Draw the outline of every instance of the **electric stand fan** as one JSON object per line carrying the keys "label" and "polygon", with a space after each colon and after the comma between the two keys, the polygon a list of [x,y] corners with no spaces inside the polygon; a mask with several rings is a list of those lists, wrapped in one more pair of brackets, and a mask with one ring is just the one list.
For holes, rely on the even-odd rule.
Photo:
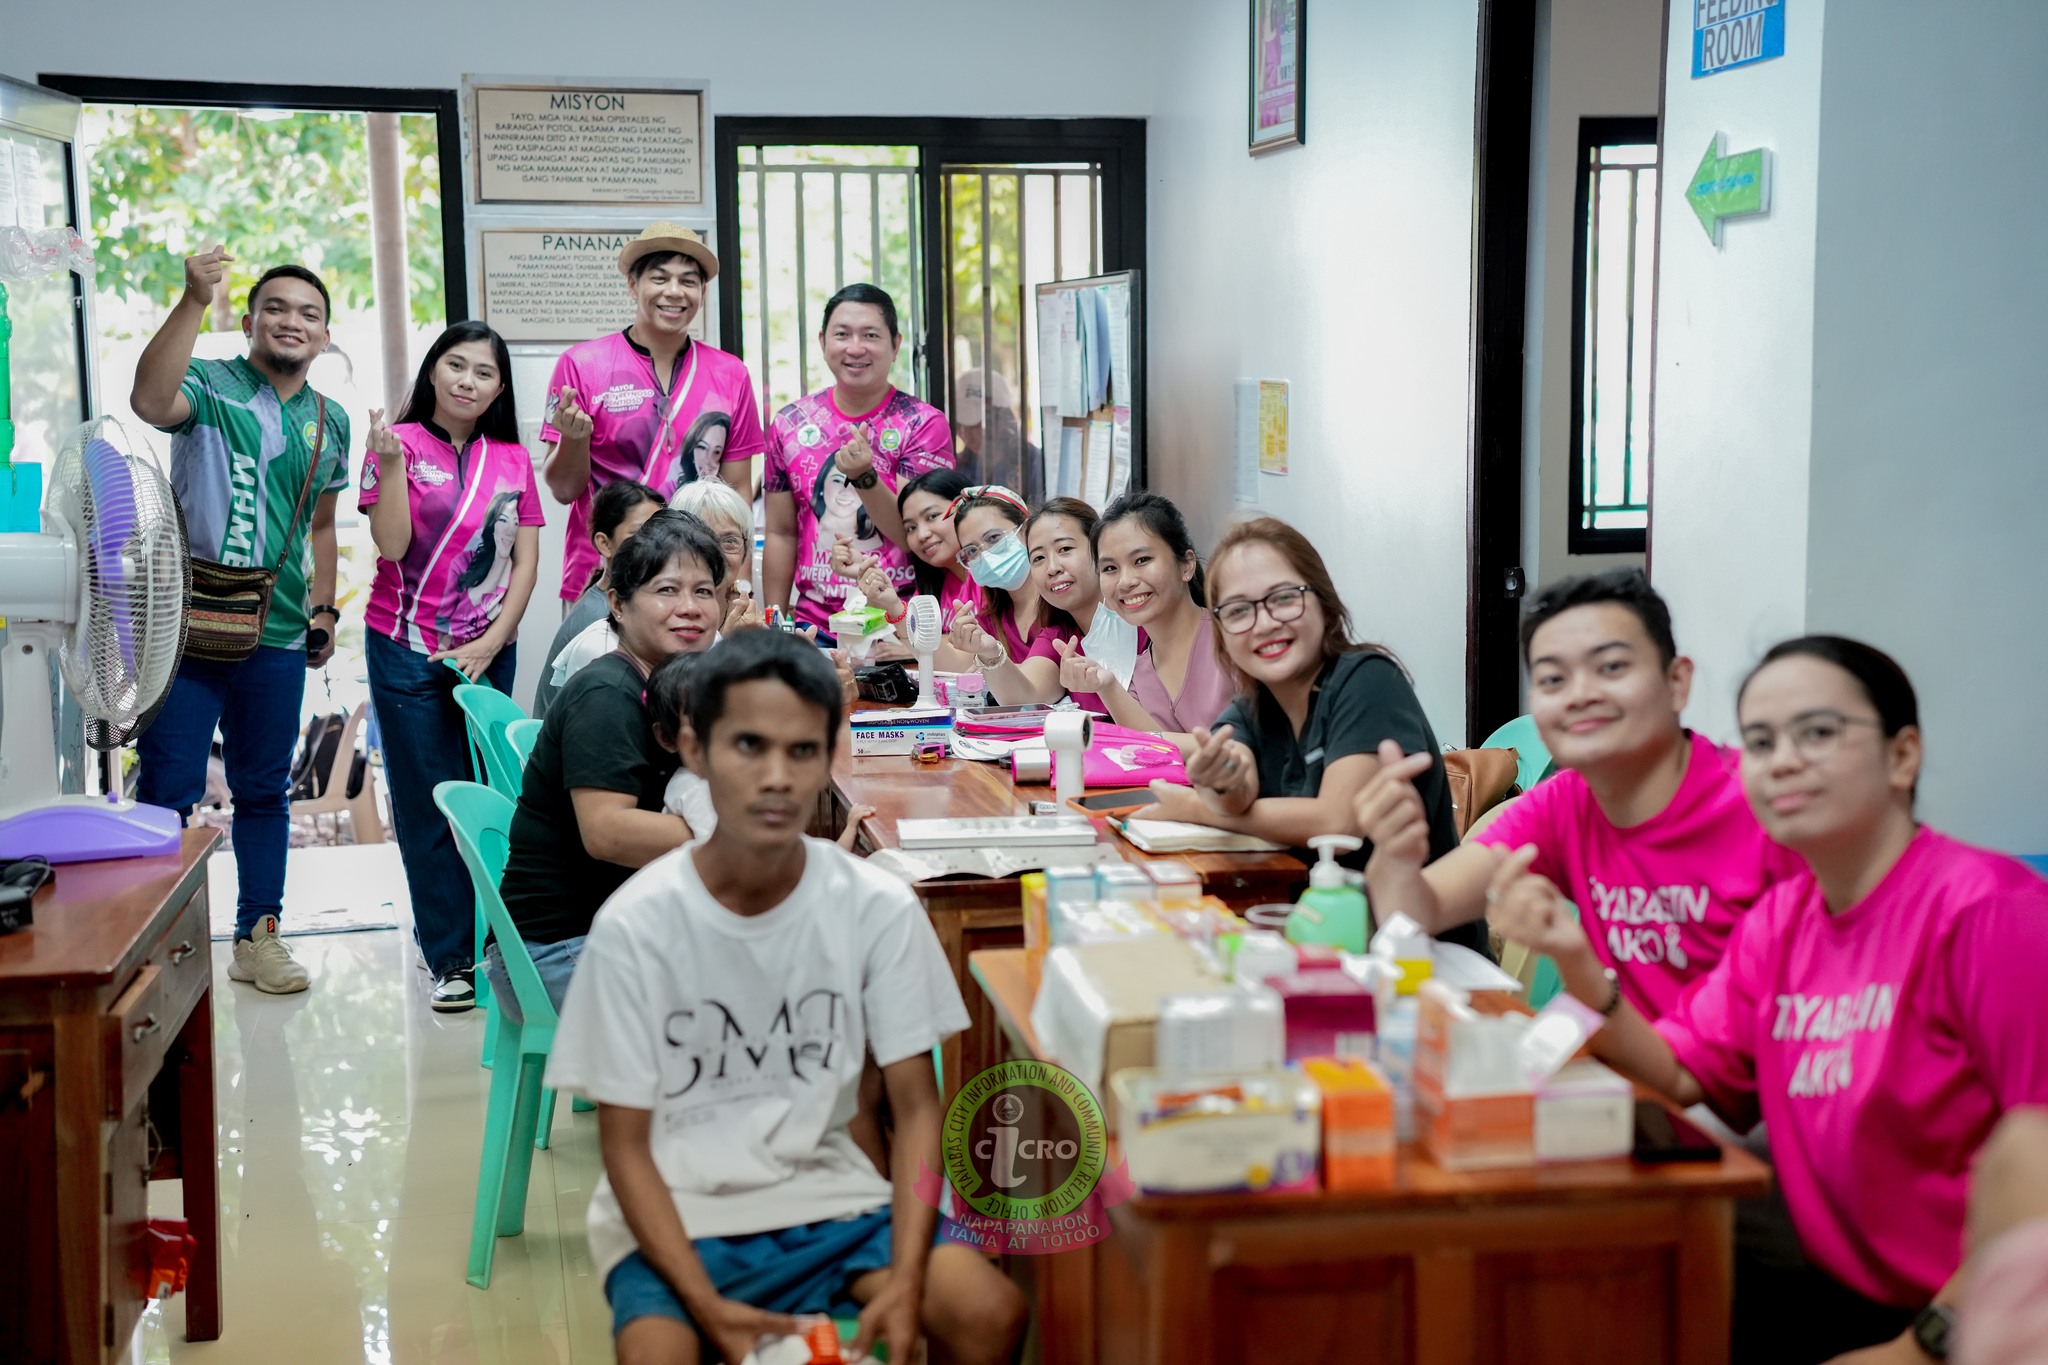
{"label": "electric stand fan", "polygon": [[917,658],[919,671],[919,690],[915,705],[924,709],[937,706],[934,673],[935,655],[943,633],[942,612],[937,598],[930,595],[913,596],[907,606],[909,644]]}
{"label": "electric stand fan", "polygon": [[104,417],[84,424],[54,463],[43,507],[41,532],[0,534],[0,616],[7,618],[8,630],[0,665],[0,859],[40,855],[54,862],[174,853],[180,845],[180,813],[107,795],[60,795],[47,661],[52,654],[86,717],[85,740],[96,751],[116,750],[147,728],[167,697],[184,649],[191,576],[186,539],[172,490],[156,465],[136,452],[119,422]]}

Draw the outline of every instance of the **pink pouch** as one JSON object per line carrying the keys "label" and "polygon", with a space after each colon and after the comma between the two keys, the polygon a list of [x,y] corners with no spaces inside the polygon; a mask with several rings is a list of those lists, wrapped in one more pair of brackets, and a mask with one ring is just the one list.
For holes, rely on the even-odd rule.
{"label": "pink pouch", "polygon": [[[1090,788],[1141,787],[1157,779],[1186,786],[1188,779],[1178,745],[1148,733],[1098,721],[1093,727],[1093,739],[1083,758],[1083,786]],[[1057,754],[1053,758],[1053,781],[1057,779]]]}

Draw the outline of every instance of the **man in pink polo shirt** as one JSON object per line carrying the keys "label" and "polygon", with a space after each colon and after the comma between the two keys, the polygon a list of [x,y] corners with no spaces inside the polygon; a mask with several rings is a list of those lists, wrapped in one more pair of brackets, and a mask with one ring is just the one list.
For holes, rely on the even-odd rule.
{"label": "man in pink polo shirt", "polygon": [[798,620],[824,630],[852,585],[830,570],[833,546],[844,537],[858,555],[873,555],[906,600],[914,578],[895,495],[903,483],[931,470],[954,466],[953,441],[946,417],[935,408],[892,386],[889,376],[902,342],[895,305],[888,294],[872,284],[849,284],[827,302],[819,341],[835,383],[785,406],[769,426],[764,478],[766,530],[762,571],[768,603],[793,610]]}
{"label": "man in pink polo shirt", "polygon": [[549,382],[541,439],[549,446],[542,473],[554,498],[571,506],[560,595],[566,603],[581,595],[598,568],[598,554],[587,533],[591,501],[598,489],[619,479],[635,479],[657,489],[665,499],[679,486],[713,471],[740,483],[764,443],[753,382],[741,359],[690,337],[688,329],[702,307],[705,287],[718,273],[718,259],[694,231],[671,222],[656,222],[623,249],[618,260],[635,305],[634,321],[627,329],[574,346],[562,355]]}
{"label": "man in pink polo shirt", "polygon": [[1366,875],[1377,920],[1402,910],[1434,933],[1485,916],[1489,883],[1506,852],[1531,844],[1537,849],[1532,869],[1577,906],[1594,952],[1630,1002],[1652,1021],[1669,1012],[1685,987],[1719,962],[1738,919],[1772,886],[1800,872],[1800,860],[1766,836],[1741,790],[1738,754],[1680,726],[1694,666],[1678,654],[1666,605],[1639,571],[1631,569],[1563,580],[1533,598],[1522,626],[1531,713],[1560,772],[1515,800],[1458,847],[1425,868],[1427,828],[1412,780],[1427,766],[1427,756],[1382,752],[1380,767],[1357,797],[1357,817],[1374,850]]}

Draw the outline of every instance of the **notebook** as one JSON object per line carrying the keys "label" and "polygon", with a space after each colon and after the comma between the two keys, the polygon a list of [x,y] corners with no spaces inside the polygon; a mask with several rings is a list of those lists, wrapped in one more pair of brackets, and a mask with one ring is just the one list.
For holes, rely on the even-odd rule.
{"label": "notebook", "polygon": [[1126,839],[1146,853],[1209,852],[1252,852],[1279,851],[1282,846],[1257,837],[1193,823],[1157,820],[1125,819],[1117,827]]}
{"label": "notebook", "polygon": [[1078,815],[1048,816],[933,818],[900,819],[897,823],[898,841],[904,850],[958,848],[1028,848],[1093,845],[1097,840],[1096,828],[1087,817]]}

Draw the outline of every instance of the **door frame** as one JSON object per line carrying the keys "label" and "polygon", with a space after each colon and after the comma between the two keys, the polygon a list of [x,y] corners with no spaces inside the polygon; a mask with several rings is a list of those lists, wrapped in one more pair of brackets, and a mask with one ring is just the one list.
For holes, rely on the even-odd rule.
{"label": "door frame", "polygon": [[[238,109],[269,108],[325,112],[433,114],[437,120],[437,155],[441,180],[441,212],[443,239],[443,290],[447,324],[470,320],[464,208],[466,188],[462,175],[460,103],[457,91],[428,88],[392,88],[146,79],[43,73],[38,83],[89,103]],[[81,213],[87,201],[81,196]]]}
{"label": "door frame", "polygon": [[[944,336],[949,292],[945,270],[945,245],[937,228],[944,220],[942,178],[926,172],[945,164],[1093,161],[1103,165],[1102,256],[1098,273],[1144,268],[1146,240],[1146,122],[1141,119],[816,117],[721,115],[714,125],[717,241],[722,249],[739,240],[739,145],[915,145],[919,150],[920,212],[926,227],[922,267],[927,284],[921,323],[927,341]],[[733,282],[720,290],[720,334],[729,350],[743,355],[741,255],[734,246],[720,264]],[[943,345],[927,345],[911,362],[922,367],[933,405],[950,413],[951,358]],[[1142,365],[1133,363],[1133,408],[1143,408],[1146,389]],[[1133,450],[1133,487],[1143,487],[1144,451]]]}

